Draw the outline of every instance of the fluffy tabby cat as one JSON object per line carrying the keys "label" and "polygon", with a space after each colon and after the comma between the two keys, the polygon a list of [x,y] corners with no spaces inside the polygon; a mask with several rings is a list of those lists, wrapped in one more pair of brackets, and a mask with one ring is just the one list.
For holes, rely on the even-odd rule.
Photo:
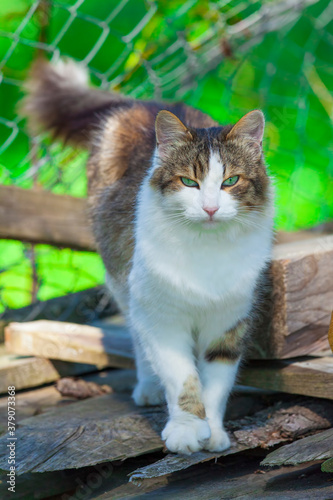
{"label": "fluffy tabby cat", "polygon": [[28,81],[24,109],[33,130],[48,129],[55,136],[90,149],[88,165],[89,205],[95,238],[107,271],[107,283],[128,321],[134,341],[138,381],[133,396],[137,405],[158,405],[166,398],[170,417],[161,435],[171,452],[190,453],[203,449],[220,452],[230,446],[229,438],[223,426],[224,411],[250,331],[260,277],[270,258],[272,242],[273,198],[271,184],[263,161],[262,144],[265,118],[259,109],[248,113],[234,125],[220,126],[204,114],[185,105],[138,101],[88,87],[86,70],[72,62],[60,62],[54,66],[44,61],[36,64]]}

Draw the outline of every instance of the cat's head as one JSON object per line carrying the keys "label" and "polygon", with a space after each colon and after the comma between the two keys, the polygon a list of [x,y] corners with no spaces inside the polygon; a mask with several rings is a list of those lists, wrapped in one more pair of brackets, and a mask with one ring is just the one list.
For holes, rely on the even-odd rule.
{"label": "cat's head", "polygon": [[174,214],[174,220],[192,222],[208,229],[220,226],[227,221],[236,220],[240,221],[251,213],[252,215],[262,213],[270,200],[270,185],[263,158],[262,143],[264,128],[264,117],[262,111],[256,110],[247,114],[233,126],[196,129],[187,127],[174,115],[168,111],[161,111],[156,118],[156,137],[157,143],[155,165],[150,181],[151,187],[160,194],[161,203],[167,212]]}

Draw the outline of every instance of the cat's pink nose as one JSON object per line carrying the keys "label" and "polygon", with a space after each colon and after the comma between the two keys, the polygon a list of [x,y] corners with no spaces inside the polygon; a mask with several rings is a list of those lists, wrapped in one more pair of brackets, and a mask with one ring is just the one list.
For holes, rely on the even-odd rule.
{"label": "cat's pink nose", "polygon": [[210,217],[211,219],[215,213],[219,210],[219,207],[203,207],[203,209]]}

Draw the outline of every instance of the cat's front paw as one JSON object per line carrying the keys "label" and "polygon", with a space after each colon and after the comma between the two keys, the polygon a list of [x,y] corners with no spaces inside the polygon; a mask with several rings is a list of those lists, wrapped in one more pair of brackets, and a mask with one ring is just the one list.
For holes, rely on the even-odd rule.
{"label": "cat's front paw", "polygon": [[203,449],[210,437],[211,433],[209,425],[206,420],[203,420],[193,415],[189,415],[182,418],[171,418],[162,432],[162,438],[165,442],[167,448],[172,452],[189,455],[192,453]]}
{"label": "cat's front paw", "polygon": [[211,430],[211,435],[205,447],[206,450],[212,452],[221,452],[229,448],[230,446],[230,439],[226,431],[222,428],[216,428],[212,427]]}
{"label": "cat's front paw", "polygon": [[156,406],[165,403],[165,395],[163,390],[158,381],[154,378],[147,378],[137,383],[132,395],[132,396],[137,406]]}

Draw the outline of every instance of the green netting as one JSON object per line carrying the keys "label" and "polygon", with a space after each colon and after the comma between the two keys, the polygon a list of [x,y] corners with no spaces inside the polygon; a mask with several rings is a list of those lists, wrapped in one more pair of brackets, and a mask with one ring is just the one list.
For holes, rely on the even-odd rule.
{"label": "green netting", "polygon": [[[89,66],[92,82],[105,89],[109,88],[135,97],[149,99],[182,100],[207,112],[222,123],[235,121],[252,108],[263,108],[267,121],[265,148],[270,169],[276,180],[277,202],[276,226],[291,230],[314,225],[333,217],[333,162],[332,158],[333,76],[333,2],[326,0],[241,1],[165,0],[68,0],[52,1],[12,0],[0,3],[0,183],[13,184],[25,188],[37,187],[75,196],[86,196],[86,182],[84,165],[87,153],[52,143],[45,137],[32,138],[28,136],[23,121],[16,111],[16,104],[22,95],[21,87],[31,63],[39,52],[56,61],[60,56],[74,57]],[[7,307],[21,307],[37,297],[42,300],[103,282],[103,267],[97,255],[17,242],[0,241],[0,312]]]}

